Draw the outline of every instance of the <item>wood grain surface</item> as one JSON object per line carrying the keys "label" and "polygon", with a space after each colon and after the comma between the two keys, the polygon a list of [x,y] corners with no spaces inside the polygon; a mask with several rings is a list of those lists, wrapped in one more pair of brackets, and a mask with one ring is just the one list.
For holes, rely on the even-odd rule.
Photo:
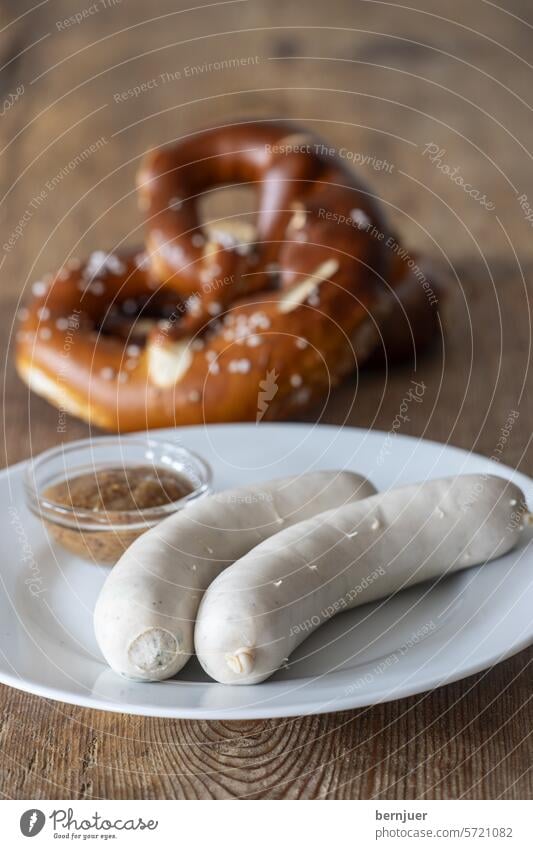
{"label": "wood grain surface", "polygon": [[[354,165],[373,186],[407,244],[433,257],[451,280],[453,296],[443,313],[445,332],[430,356],[394,369],[363,372],[336,392],[322,420],[389,430],[411,379],[423,380],[428,388],[401,431],[472,449],[533,474],[531,446],[530,310],[533,234],[526,204],[533,203],[533,50],[533,9],[527,0],[505,2],[416,0],[408,4],[370,0],[242,0],[210,4],[196,0],[96,0],[4,1],[0,7],[0,160],[1,164],[0,335],[6,350],[3,393],[3,464],[19,461],[59,441],[88,435],[89,427],[69,419],[66,434],[57,433],[57,411],[28,393],[15,375],[11,356],[14,314],[33,281],[70,255],[142,242],[134,195],[134,173],[142,152],[201,127],[247,116],[292,117],[307,122],[352,156]],[[7,798],[532,798],[531,649],[484,673],[421,696],[351,712],[286,720],[228,723],[143,719],[76,708],[1,687],[0,792]],[[519,413],[500,453],[497,446],[510,411]],[[79,157],[96,140],[103,139],[96,153]],[[436,145],[440,153],[431,160],[427,145]],[[246,67],[229,60],[255,57]],[[219,202],[229,207],[236,199],[225,195]]]}

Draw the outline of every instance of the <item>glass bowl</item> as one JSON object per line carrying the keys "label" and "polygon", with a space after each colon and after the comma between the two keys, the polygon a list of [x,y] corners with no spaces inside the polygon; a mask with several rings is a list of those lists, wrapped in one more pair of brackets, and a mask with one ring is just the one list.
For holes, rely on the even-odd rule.
{"label": "glass bowl", "polygon": [[[128,437],[116,436],[82,440],[63,444],[40,454],[29,463],[25,472],[24,485],[27,504],[32,513],[41,518],[53,538],[65,549],[89,561],[109,565],[114,564],[134,540],[168,516],[182,509],[211,491],[212,472],[210,466],[201,456],[179,444],[140,436]],[[178,499],[154,506],[113,509],[106,508],[104,503],[99,507],[81,507],[55,500],[49,488],[72,481],[82,475],[92,475],[107,470],[141,468],[153,469],[154,475],[151,480],[157,480],[157,470],[172,473],[191,487],[191,491]]]}

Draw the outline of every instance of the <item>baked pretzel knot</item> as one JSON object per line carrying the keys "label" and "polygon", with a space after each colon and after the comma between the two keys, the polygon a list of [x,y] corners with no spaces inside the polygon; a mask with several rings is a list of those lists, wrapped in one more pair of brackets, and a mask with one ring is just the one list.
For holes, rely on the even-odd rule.
{"label": "baked pretzel knot", "polygon": [[[122,431],[197,423],[286,418],[325,398],[332,387],[380,349],[388,355],[401,353],[436,333],[435,292],[412,259],[400,250],[374,197],[338,157],[307,131],[295,131],[292,124],[260,122],[205,131],[145,157],[138,175],[140,206],[146,218],[146,251],[117,254],[94,253],[84,264],[71,259],[54,277],[34,284],[32,301],[23,312],[17,350],[17,371],[32,389],[66,411],[105,428]],[[226,184],[245,184],[255,189],[257,214],[205,226],[200,217],[199,202],[208,191]]]}

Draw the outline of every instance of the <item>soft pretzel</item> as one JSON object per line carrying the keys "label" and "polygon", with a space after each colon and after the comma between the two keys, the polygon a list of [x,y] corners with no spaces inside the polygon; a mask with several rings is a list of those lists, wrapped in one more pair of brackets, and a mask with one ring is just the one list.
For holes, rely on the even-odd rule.
{"label": "soft pretzel", "polygon": [[[72,260],[54,276],[33,286],[34,297],[23,313],[17,341],[17,368],[30,387],[64,410],[102,427],[122,431],[193,423],[285,418],[326,397],[329,389],[368,358],[376,348],[399,349],[435,332],[436,314],[411,261],[385,245],[397,245],[375,200],[354,174],[313,135],[282,123],[262,122],[207,131],[169,148],[147,154],[138,175],[140,206],[146,216],[147,251],[112,254],[96,252],[84,263]],[[225,184],[248,183],[257,190],[257,221],[229,222],[204,227],[198,212],[199,200],[206,191]]]}

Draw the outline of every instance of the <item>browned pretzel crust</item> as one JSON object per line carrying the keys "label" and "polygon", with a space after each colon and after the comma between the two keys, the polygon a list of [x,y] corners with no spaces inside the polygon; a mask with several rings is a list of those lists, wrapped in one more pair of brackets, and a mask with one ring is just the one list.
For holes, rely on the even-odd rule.
{"label": "browned pretzel crust", "polygon": [[[417,273],[418,267],[408,258],[398,259],[397,245],[374,198],[337,156],[331,156],[312,133],[295,131],[292,124],[259,122],[207,131],[145,157],[138,176],[141,207],[146,214],[147,252],[113,255],[96,252],[84,265],[72,260],[52,279],[34,285],[34,298],[23,313],[17,344],[17,368],[30,387],[63,409],[102,427],[121,431],[205,422],[287,418],[326,396],[329,390],[379,348],[390,354],[432,337],[436,329],[435,289]],[[251,184],[258,194],[256,222],[228,222],[206,228],[199,219],[198,200],[207,190],[226,184]]]}

